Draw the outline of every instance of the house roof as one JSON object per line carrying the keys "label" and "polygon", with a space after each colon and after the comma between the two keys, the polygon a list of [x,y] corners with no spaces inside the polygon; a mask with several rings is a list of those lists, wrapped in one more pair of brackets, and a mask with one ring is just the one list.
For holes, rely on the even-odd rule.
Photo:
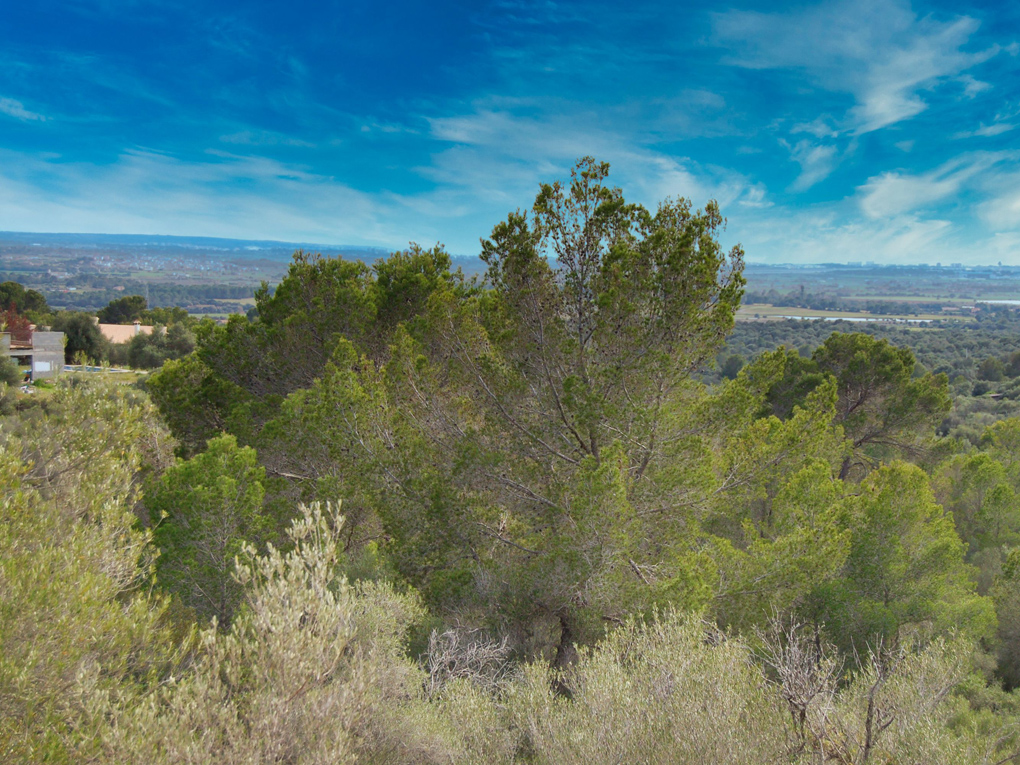
{"label": "house roof", "polygon": [[129,342],[135,336],[139,334],[151,334],[154,327],[147,325],[141,325],[137,322],[130,325],[109,324],[99,323],[98,326],[103,336],[111,342],[117,344]]}

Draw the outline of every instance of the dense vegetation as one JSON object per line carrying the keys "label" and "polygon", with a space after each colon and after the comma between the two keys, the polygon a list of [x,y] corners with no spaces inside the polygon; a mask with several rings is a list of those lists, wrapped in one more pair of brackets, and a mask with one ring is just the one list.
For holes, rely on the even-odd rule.
{"label": "dense vegetation", "polygon": [[986,427],[1001,419],[1020,416],[1020,311],[1002,306],[983,306],[969,323],[957,323],[947,328],[919,329],[900,325],[798,320],[737,323],[718,357],[717,369],[704,371],[703,377],[709,382],[735,377],[746,361],[781,346],[796,350],[806,358],[835,331],[843,333],[866,333],[912,351],[917,363],[914,374],[921,375],[928,371],[947,375],[955,405],[939,426],[938,433],[978,444]]}
{"label": "dense vegetation", "polygon": [[[453,272],[445,250],[413,247],[373,265],[298,254],[280,286],[258,291],[253,315],[196,327],[196,351],[166,364],[140,390],[71,381],[0,419],[0,750],[5,761],[529,763],[1006,763],[1020,750],[1020,548],[1020,420],[1001,419],[972,443],[938,434],[954,402],[948,375],[919,366],[910,350],[869,334],[826,334],[806,353],[724,344],[743,292],[742,253],[719,248],[720,210],[669,200],[652,213],[606,184],[607,166],[584,159],[569,184],[543,186],[531,211],[512,213],[483,244],[484,283]],[[737,352],[751,360],[714,379],[704,372],[714,357]]]}
{"label": "dense vegetation", "polygon": [[830,294],[819,294],[806,291],[802,285],[799,289],[783,293],[773,289],[764,292],[758,291],[748,291],[744,296],[743,305],[753,306],[763,304],[817,310],[842,311],[865,311],[879,316],[888,315],[918,315],[926,313],[939,313],[943,308],[944,302],[933,299],[929,301],[905,301],[851,298]]}
{"label": "dense vegetation", "polygon": [[862,332],[885,338],[899,346],[909,347],[926,369],[948,374],[952,379],[961,374],[974,382],[980,375],[980,365],[990,357],[1001,359],[1009,367],[1011,354],[1018,350],[1016,340],[1020,332],[1020,311],[1002,306],[982,306],[968,323],[957,322],[949,328],[929,329],[882,323],[854,323],[843,321],[821,321],[789,320],[737,323],[727,342],[726,351],[750,360],[762,352],[772,350],[780,346],[801,349],[807,355],[833,332]]}

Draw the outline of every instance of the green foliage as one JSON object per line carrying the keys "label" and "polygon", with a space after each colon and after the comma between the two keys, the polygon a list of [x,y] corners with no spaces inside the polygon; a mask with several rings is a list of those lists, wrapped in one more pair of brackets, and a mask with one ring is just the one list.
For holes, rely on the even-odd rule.
{"label": "green foliage", "polygon": [[6,311],[10,310],[20,314],[31,314],[40,315],[49,313],[50,309],[43,295],[34,289],[27,289],[18,282],[7,281],[0,284],[0,310]]}
{"label": "green foliage", "polygon": [[422,673],[403,655],[403,638],[410,625],[422,617],[420,607],[413,598],[399,595],[385,584],[348,584],[337,572],[338,535],[343,520],[315,506],[303,509],[290,532],[289,553],[272,547],[262,556],[246,545],[238,565],[238,578],[248,592],[247,605],[225,634],[209,629],[200,636],[201,654],[176,682],[154,689],[144,703],[128,707],[97,697],[92,705],[97,716],[113,718],[101,740],[107,761],[190,763],[283,761],[324,764],[341,762],[426,763],[468,761],[472,756],[457,745],[458,734],[425,704],[419,695]]}
{"label": "green foliage", "polygon": [[173,654],[161,621],[167,604],[141,586],[154,558],[147,534],[134,528],[134,484],[140,467],[158,457],[153,438],[164,432],[147,404],[128,391],[92,384],[58,387],[43,407],[0,420],[0,656],[0,758],[7,762],[95,762],[98,732],[105,722],[90,715],[88,705],[98,698],[115,699],[129,705],[162,676]]}
{"label": "green foliage", "polygon": [[988,450],[1007,470],[1012,480],[1020,480],[1020,419],[1012,418],[999,421],[989,426],[983,434],[981,441],[982,448]]}
{"label": "green foliage", "polygon": [[782,347],[778,350],[784,351],[786,356],[783,377],[770,388],[766,400],[769,407],[761,414],[772,414],[781,419],[785,419],[790,416],[795,406],[802,404],[810,393],[824,381],[825,373],[820,370],[816,361],[796,351]]}
{"label": "green foliage", "polygon": [[4,384],[10,386],[15,386],[21,383],[22,377],[17,362],[5,355],[0,356],[0,384]]}
{"label": "green foliage", "polygon": [[849,554],[838,577],[817,588],[807,609],[815,623],[825,626],[833,641],[846,652],[902,640],[906,634],[958,630],[974,638],[987,637],[996,626],[991,601],[975,594],[971,568],[964,563],[964,547],[954,529],[953,519],[937,505],[925,474],[919,468],[897,461],[872,473],[861,485],[859,495],[846,499],[844,523],[851,533]]}
{"label": "green foliage", "polygon": [[130,295],[113,300],[104,308],[98,312],[99,322],[111,324],[128,324],[140,319],[147,308],[147,302],[145,298],[139,295]]}
{"label": "green foliage", "polygon": [[241,599],[241,586],[233,577],[235,560],[245,545],[261,545],[272,524],[262,513],[265,470],[258,465],[256,452],[249,447],[239,448],[234,436],[224,435],[210,440],[204,452],[167,469],[145,497],[145,504],[154,525],[153,541],[161,552],[156,568],[158,582],[201,618],[215,617],[221,626],[228,625]]}
{"label": "green foliage", "polygon": [[[413,244],[407,252],[397,253],[371,268],[360,262],[296,253],[288,274],[273,291],[265,284],[256,294],[256,305],[251,318],[233,315],[224,327],[206,323],[196,328],[198,358],[210,381],[210,394],[225,387],[238,392],[244,406],[233,408],[237,425],[253,438],[276,412],[284,396],[309,387],[322,374],[341,341],[353,343],[358,352],[377,362],[386,357],[395,329],[403,323],[413,324],[414,317],[424,310],[431,292],[438,289],[453,289],[459,293],[469,291],[460,273],[450,274],[450,258],[440,246],[427,251]],[[183,442],[193,442],[197,439],[187,428],[175,432]],[[207,405],[213,411],[220,407],[216,395]]]}
{"label": "green foliage", "polygon": [[948,640],[861,655],[844,677],[826,645],[796,627],[759,632],[757,657],[745,642],[707,629],[696,616],[669,612],[625,623],[562,672],[540,661],[511,674],[486,669],[500,654],[490,643],[432,639],[426,658],[416,667],[403,655],[403,638],[423,613],[415,600],[376,583],[351,584],[337,574],[340,520],[316,506],[303,508],[291,531],[292,551],[270,550],[261,557],[248,547],[238,569],[251,604],[224,634],[209,629],[201,637],[199,654],[169,683],[157,685],[140,701],[101,695],[86,700],[95,720],[108,721],[97,736],[105,761],[190,763],[289,760],[312,763],[381,762],[589,763],[594,762],[763,763],[802,765],[819,761],[960,763],[1002,759],[1009,732],[1004,720],[952,723],[966,714],[953,692],[967,677],[967,643]]}
{"label": "green foliage", "polygon": [[98,363],[108,356],[109,344],[102,335],[94,317],[86,313],[75,313],[59,312],[54,319],[52,326],[52,330],[63,332],[65,336],[65,363],[80,363],[79,359],[84,358],[91,363]]}
{"label": "green foliage", "polygon": [[161,369],[145,380],[145,388],[160,411],[172,433],[178,439],[183,457],[194,455],[203,448],[207,441],[226,429],[232,406],[244,403],[246,397],[241,389],[219,378],[193,354],[180,359],[167,361]]}
{"label": "green foliage", "polygon": [[556,697],[548,670],[540,666],[528,668],[510,700],[511,712],[529,737],[529,746],[535,753],[533,762],[566,765],[600,762],[771,763],[791,762],[787,748],[787,714],[774,697],[762,673],[747,661],[746,649],[738,642],[721,640],[712,646],[698,620],[670,614],[645,625],[631,622],[616,630],[590,654],[584,656],[561,678],[570,698]]}
{"label": "green foliage", "polygon": [[669,597],[694,606],[709,597],[711,575],[703,576],[706,561],[692,534],[697,522],[670,508],[679,499],[692,455],[704,454],[700,438],[676,439],[685,426],[707,427],[691,419],[704,397],[689,375],[707,359],[730,326],[741,287],[739,249],[726,256],[715,239],[722,222],[714,205],[696,213],[685,200],[664,204],[655,215],[625,202],[620,191],[604,184],[608,167],[583,159],[568,186],[543,186],[532,215],[512,214],[482,246],[492,290],[479,300],[460,300],[452,289],[433,293],[420,342],[398,332],[386,374],[387,419],[379,425],[399,447],[393,459],[376,446],[373,457],[383,460],[401,495],[379,508],[404,573],[436,604],[449,609],[487,609],[493,599],[508,604],[499,616],[527,642],[526,632],[552,630],[559,662],[569,661],[573,643],[601,633],[605,620]]}
{"label": "green foliage", "polygon": [[1002,381],[1005,375],[1005,367],[1003,363],[1000,359],[993,357],[989,357],[979,365],[977,372],[978,376],[981,380],[985,380],[993,382],[998,382]]}
{"label": "green foliage", "polygon": [[821,461],[809,461],[803,468],[777,487],[777,494],[767,504],[767,514],[756,523],[747,521],[737,545],[719,543],[724,556],[720,565],[723,580],[713,610],[717,620],[725,624],[750,629],[759,624],[770,614],[795,612],[803,607],[821,583],[833,581],[841,572],[850,552],[852,536],[844,521],[844,486],[833,476],[831,466]]}
{"label": "green foliage", "polygon": [[156,324],[150,334],[139,333],[128,342],[127,361],[131,367],[137,369],[153,369],[162,366],[167,360],[184,358],[195,349],[195,335],[183,324],[177,323],[165,328]]}
{"label": "green foliage", "polygon": [[170,327],[177,324],[181,324],[190,329],[199,322],[183,308],[172,306],[165,307],[158,307],[148,308],[141,313],[139,318],[143,324],[154,325],[159,325]]}
{"label": "green foliage", "polygon": [[[7,492],[0,538],[0,584],[16,593],[0,624],[0,727],[6,759],[151,762],[776,762],[1005,762],[1020,704],[977,673],[1018,682],[1020,514],[1020,421],[973,422],[972,444],[934,437],[950,405],[948,380],[938,365],[868,334],[830,335],[815,352],[719,353],[743,291],[742,252],[721,250],[719,208],[668,200],[652,214],[607,184],[608,166],[584,158],[567,184],[543,185],[530,211],[511,214],[483,244],[487,286],[465,281],[442,248],[411,247],[371,266],[298,253],[280,286],[260,289],[251,316],[195,326],[196,350],[184,356],[189,323],[168,315],[169,333],[131,342],[139,364],[167,362],[143,384],[180,441],[181,461],[138,390],[60,387],[50,396],[26,397],[19,414],[0,419],[0,490]],[[100,667],[94,670],[58,624],[52,644],[27,613],[58,621],[66,609]],[[70,577],[121,583],[75,602]],[[276,527],[298,509],[284,548],[274,546]],[[344,495],[345,521],[316,502]],[[169,626],[188,654],[171,666],[171,637]],[[721,359],[722,380],[703,370]]]}
{"label": "green foliage", "polygon": [[968,548],[968,560],[979,568],[978,585],[981,592],[986,592],[1001,572],[1006,550],[1020,543],[1020,504],[1016,495],[1020,488],[1020,420],[1012,418],[993,423],[977,439],[979,448],[968,453],[953,455],[939,466],[933,480],[933,485],[940,503],[953,514],[959,534]]}
{"label": "green foliage", "polygon": [[1020,542],[1020,503],[1016,494],[1020,488],[1020,420],[1012,418],[993,423],[980,435],[978,449],[951,457],[940,466],[933,482],[936,493],[943,506],[952,513],[961,537],[968,549],[967,559],[978,569],[977,580],[979,591],[986,592],[994,599],[998,623],[996,651],[997,659],[996,674],[1010,690],[1020,685],[1020,653],[1015,649],[1020,635],[1020,588],[1018,584],[1016,547]]}
{"label": "green foliage", "polygon": [[[391,559],[432,605],[507,629],[525,652],[555,651],[561,662],[569,661],[575,643],[601,634],[607,619],[620,619],[631,609],[672,601],[698,606],[711,597],[712,563],[696,537],[697,518],[681,510],[695,480],[706,486],[715,483],[705,443],[721,415],[705,411],[706,393],[689,377],[712,353],[731,323],[741,286],[739,250],[723,254],[715,238],[722,223],[715,205],[696,213],[686,201],[665,204],[655,215],[623,201],[621,193],[604,185],[606,167],[585,160],[568,188],[545,186],[535,202],[534,218],[513,214],[483,245],[492,290],[478,295],[454,279],[429,277],[434,256],[414,268],[423,314],[398,326],[381,372],[356,337],[337,345],[332,363],[307,392],[292,394],[259,443],[287,465],[287,472],[337,482],[351,492],[355,517],[381,517]],[[413,254],[376,267],[383,285],[424,255]]]}
{"label": "green foliage", "polygon": [[375,278],[374,288],[377,311],[375,320],[376,332],[382,331],[382,340],[386,340],[398,324],[411,321],[424,314],[429,296],[444,288],[452,288],[460,280],[450,272],[451,264],[450,257],[441,246],[426,250],[413,243],[407,251],[394,253],[387,259],[378,261],[374,266]]}
{"label": "green foliage", "polygon": [[740,370],[744,365],[744,360],[740,355],[732,354],[725,359],[720,368],[720,373],[724,379],[735,379]]}
{"label": "green foliage", "polygon": [[[836,377],[838,394],[837,418],[858,454],[892,449],[909,454],[917,450],[917,438],[929,434],[950,408],[947,377],[942,375],[911,379],[915,361],[910,349],[899,348],[865,334],[837,334],[833,334],[812,356],[821,370]],[[849,467],[845,463],[844,476]]]}
{"label": "green foliage", "polygon": [[298,252],[287,276],[272,293],[265,284],[256,294],[257,319],[251,323],[245,317],[231,316],[225,327],[206,326],[199,333],[198,354],[203,363],[220,377],[257,397],[285,394],[309,386],[321,372],[340,339],[345,337],[358,344],[366,341],[376,311],[369,268],[360,262],[323,258]]}
{"label": "green foliage", "polygon": [[1007,356],[1004,366],[1005,374],[1011,377],[1015,377],[1020,376],[1020,351],[1015,351]]}
{"label": "green foliage", "polygon": [[[529,667],[507,695],[508,717],[525,735],[529,762],[567,765],[598,762],[736,763],[897,762],[953,763],[982,762],[996,749],[994,738],[1004,727],[992,723],[986,737],[965,728],[955,731],[950,724],[960,706],[947,694],[966,677],[966,643],[938,641],[927,647],[861,655],[843,683],[839,683],[838,668],[824,644],[793,629],[763,636],[766,644],[760,661],[771,670],[767,675],[750,661],[750,651],[742,641],[706,632],[695,618],[669,613],[644,623],[627,622],[564,674],[551,676],[542,666]],[[553,693],[552,678],[569,691],[568,699]]]}
{"label": "green foliage", "polygon": [[[626,446],[618,441],[583,459],[561,485],[563,522],[544,532],[507,513],[489,531],[543,554],[509,557],[499,539],[482,548],[466,526],[486,517],[445,486],[481,464],[471,442],[460,442],[453,469],[435,462],[437,453],[387,401],[404,361],[378,372],[343,342],[321,382],[284,403],[289,423],[331,427],[320,444],[373,456],[371,470],[391,474],[400,491],[389,512],[406,512],[431,528],[412,547],[438,569],[445,563],[429,536],[444,533],[473,544],[478,557],[445,573],[448,586],[465,573],[466,604],[485,586],[505,615],[528,610],[510,597],[583,597],[588,603],[566,603],[558,630],[579,639],[594,633],[585,611],[620,624],[564,661],[562,649],[530,663],[511,664],[506,642],[492,641],[471,628],[433,636],[418,663],[407,657],[408,635],[427,618],[417,597],[378,578],[389,565],[366,543],[361,566],[372,574],[353,584],[341,574],[350,564],[348,526],[327,506],[300,507],[285,548],[236,546],[236,601],[243,601],[226,630],[179,631],[188,655],[175,651],[166,601],[142,588],[156,552],[129,512],[142,465],[162,471],[155,493],[182,518],[189,512],[216,535],[231,508],[251,518],[263,476],[252,450],[218,437],[200,457],[168,467],[151,409],[135,391],[84,384],[59,386],[47,403],[0,422],[0,751],[6,761],[213,763],[258,761],[419,763],[742,762],[998,762],[1011,757],[1010,698],[982,690],[968,663],[974,638],[995,628],[988,601],[974,596],[952,523],[937,507],[922,471],[900,462],[874,472],[857,487],[837,479],[843,438],[831,425],[837,395],[832,381],[819,386],[786,420],[756,417],[767,390],[784,375],[785,352],[758,359],[714,397],[699,392],[682,432],[697,435],[646,469],[661,483],[672,477],[698,509],[647,522],[637,509],[650,499],[633,478]],[[749,605],[754,585],[762,608],[802,612],[822,602],[825,630],[778,624],[730,636],[663,603],[727,600],[746,625],[762,624]],[[176,562],[191,580],[180,597],[202,595],[203,565],[188,556],[210,548],[199,540],[160,555],[159,567]],[[1012,613],[1018,556],[1008,557],[994,599],[1002,613]],[[1011,429],[1005,424],[988,433],[988,448],[1010,453]],[[1014,622],[999,620],[1003,662],[1008,660]],[[843,664],[824,639],[826,634],[854,645]],[[696,545],[712,540],[733,552],[698,555]],[[418,490],[428,491],[433,513],[417,512]],[[719,534],[679,532],[699,520]],[[743,575],[744,601],[726,587]],[[956,639],[931,638],[932,631],[955,628]],[[566,645],[562,633],[532,643]]]}
{"label": "green foliage", "polygon": [[990,593],[994,600],[998,619],[997,644],[997,674],[1002,680],[1006,688],[1011,690],[1020,687],[1020,549],[1012,548],[1006,555],[1000,576],[996,580]]}
{"label": "green foliage", "polygon": [[[988,635],[990,606],[967,589],[961,547],[931,558],[930,577],[953,583],[941,589],[928,582],[907,604],[890,607],[888,622],[846,610],[870,595],[857,562],[866,529],[843,481],[848,465],[898,452],[921,453],[948,401],[945,377],[915,376],[911,353],[866,336],[832,336],[811,360],[782,350],[758,359],[713,393],[690,377],[713,353],[740,295],[739,251],[726,258],[713,239],[721,220],[713,208],[696,214],[685,201],[665,206],[654,217],[604,185],[605,167],[587,161],[579,167],[569,188],[543,187],[532,215],[512,214],[483,245],[491,291],[465,292],[455,280],[427,279],[429,258],[414,281],[429,295],[418,315],[397,325],[385,364],[373,362],[369,343],[339,340],[320,378],[307,389],[292,393],[252,442],[277,474],[290,476],[303,498],[349,492],[351,550],[385,532],[384,555],[440,615],[507,634],[521,653],[571,663],[576,643],[589,644],[626,615],[669,605],[705,609],[721,624],[750,630],[771,612],[836,614],[863,641],[924,622],[913,612],[939,613],[934,631],[948,630],[947,604],[957,598],[973,634]],[[930,520],[925,509],[916,525],[947,543],[955,534]],[[401,269],[415,260],[410,256],[393,261]]]}
{"label": "green foliage", "polygon": [[1010,545],[1020,542],[1020,517],[1013,483],[1007,479],[1007,468],[990,454],[981,452],[967,455],[957,455],[941,467],[938,485],[941,489],[943,504],[952,511],[959,532],[963,540],[969,544],[972,550]]}
{"label": "green foliage", "polygon": [[787,372],[777,386],[769,392],[769,402],[776,416],[785,417],[794,406],[828,374],[835,378],[839,397],[836,408],[836,417],[853,449],[841,467],[841,477],[847,478],[855,466],[864,467],[874,465],[877,458],[896,456],[922,456],[935,427],[950,410],[951,402],[946,375],[926,375],[914,378],[916,363],[911,351],[862,333],[846,334],[834,333],[814,353],[809,361],[789,351]]}

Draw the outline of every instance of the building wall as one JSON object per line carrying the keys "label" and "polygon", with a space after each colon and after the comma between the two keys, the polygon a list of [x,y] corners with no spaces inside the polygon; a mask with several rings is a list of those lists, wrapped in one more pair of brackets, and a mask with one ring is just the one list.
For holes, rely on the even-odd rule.
{"label": "building wall", "polygon": [[64,334],[60,332],[47,332],[35,331],[33,335],[33,357],[32,361],[33,369],[33,378],[38,379],[53,376],[63,370],[64,362]]}
{"label": "building wall", "polygon": [[64,336],[62,332],[50,332],[34,331],[32,335],[32,349],[18,350],[12,355],[10,347],[10,336],[5,333],[0,336],[0,353],[9,356],[14,356],[22,362],[26,361],[31,365],[34,380],[52,377],[64,369]]}

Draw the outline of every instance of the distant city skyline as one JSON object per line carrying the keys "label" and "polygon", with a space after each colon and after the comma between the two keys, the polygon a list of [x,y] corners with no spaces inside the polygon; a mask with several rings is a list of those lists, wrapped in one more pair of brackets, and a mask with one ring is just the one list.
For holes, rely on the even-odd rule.
{"label": "distant city skyline", "polygon": [[1018,266],[1020,258],[1020,4],[923,2],[736,3],[712,8],[663,2],[563,3],[508,0],[422,3],[224,2],[212,7],[189,0],[54,0],[10,6],[0,27],[0,230],[216,237],[400,249],[410,241],[445,244],[451,254],[477,256],[479,240],[513,209],[530,207],[540,182],[566,178],[575,159],[586,154],[612,163],[611,179],[632,200],[652,206],[665,196],[687,196],[698,206],[715,197],[729,221],[725,244],[743,243],[749,263],[873,262]]}

